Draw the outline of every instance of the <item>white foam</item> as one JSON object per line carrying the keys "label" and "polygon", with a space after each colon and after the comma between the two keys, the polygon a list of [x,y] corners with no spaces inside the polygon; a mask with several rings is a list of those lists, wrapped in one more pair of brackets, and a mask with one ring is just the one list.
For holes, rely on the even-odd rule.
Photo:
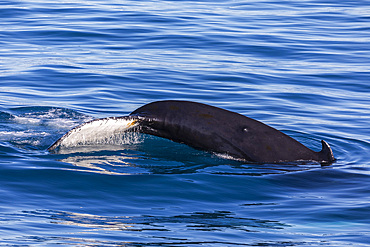
{"label": "white foam", "polygon": [[81,123],[81,120],[87,121],[92,119],[91,117],[83,116],[84,115],[78,116],[73,112],[66,112],[66,110],[61,108],[52,108],[46,111],[41,111],[25,113],[20,115],[13,115],[12,118],[15,123],[23,125],[32,126],[45,126],[60,130],[61,129],[69,129],[74,126],[78,123]]}
{"label": "white foam", "polygon": [[29,125],[39,125],[43,122],[42,121],[40,118],[32,117],[26,117],[14,116],[14,121],[20,124]]}
{"label": "white foam", "polygon": [[137,119],[127,118],[106,118],[104,119],[99,119],[88,122],[76,127],[63,136],[60,140],[57,141],[55,146],[51,149],[60,148],[70,148],[79,146],[94,145],[101,145],[105,144],[116,145],[138,143],[139,141],[138,135],[135,133],[127,133],[127,130],[131,129],[138,125]]}

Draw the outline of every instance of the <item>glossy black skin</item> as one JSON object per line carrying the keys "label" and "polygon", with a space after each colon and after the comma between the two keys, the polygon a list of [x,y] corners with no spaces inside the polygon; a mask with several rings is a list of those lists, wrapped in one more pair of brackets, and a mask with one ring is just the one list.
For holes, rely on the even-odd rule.
{"label": "glossy black skin", "polygon": [[177,142],[184,143],[195,148],[206,150],[218,153],[225,153],[233,157],[242,159],[248,161],[266,163],[275,163],[297,161],[316,161],[322,163],[331,163],[335,160],[332,152],[328,144],[322,140],[323,149],[319,152],[315,152],[287,135],[273,128],[258,121],[234,112],[211,106],[199,103],[186,101],[160,101],[147,104],[139,108],[130,114],[130,116],[137,116],[141,122],[139,130],[141,132],[166,138]]}

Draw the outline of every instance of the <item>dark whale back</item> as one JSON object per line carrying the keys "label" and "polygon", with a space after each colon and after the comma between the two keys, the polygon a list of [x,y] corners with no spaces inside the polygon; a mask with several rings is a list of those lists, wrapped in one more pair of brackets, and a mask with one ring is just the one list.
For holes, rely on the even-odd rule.
{"label": "dark whale back", "polygon": [[335,161],[332,152],[328,144],[322,140],[322,150],[319,152],[315,152],[287,135],[271,127],[260,122],[237,113],[200,103],[185,101],[160,101],[147,104],[139,108],[130,114],[140,117],[142,122],[140,129],[141,132],[167,138],[174,141],[184,143],[193,147],[219,153],[225,153],[236,158],[240,158],[248,161],[270,163],[295,161],[299,160],[325,162],[329,163]]}

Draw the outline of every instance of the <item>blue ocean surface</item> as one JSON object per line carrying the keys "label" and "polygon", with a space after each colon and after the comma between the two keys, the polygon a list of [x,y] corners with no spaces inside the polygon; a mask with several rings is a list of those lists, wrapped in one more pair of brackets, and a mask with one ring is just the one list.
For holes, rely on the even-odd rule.
{"label": "blue ocean surface", "polygon": [[[78,0],[58,1],[42,0],[14,1],[2,0],[0,7],[0,246],[370,246],[370,1],[303,0],[299,1],[278,0],[172,1],[151,0],[133,1],[101,0],[86,1]],[[317,163],[277,164],[259,164],[242,162],[153,136],[140,134],[119,145],[103,146],[97,149],[84,149],[69,153],[49,153],[46,148],[73,127],[92,119],[126,115],[142,105],[158,100],[189,100],[217,106],[261,121],[289,135],[315,151],[320,150],[322,139],[330,143],[337,161],[329,166]]]}

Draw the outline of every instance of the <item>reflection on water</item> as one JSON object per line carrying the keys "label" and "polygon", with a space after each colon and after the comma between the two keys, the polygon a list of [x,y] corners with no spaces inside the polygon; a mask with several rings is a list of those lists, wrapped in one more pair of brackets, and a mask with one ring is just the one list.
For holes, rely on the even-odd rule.
{"label": "reflection on water", "polygon": [[[65,211],[43,210],[25,211],[13,214],[0,215],[0,219],[5,218],[10,222],[1,222],[5,224],[13,223],[21,226],[23,221],[32,220],[38,227],[28,231],[21,236],[14,237],[10,234],[3,238],[3,243],[13,244],[21,244],[34,243],[52,245],[52,244],[78,246],[189,246],[326,246],[340,242],[335,240],[345,235],[331,236],[326,234],[308,233],[297,234],[291,233],[297,227],[280,221],[257,218],[241,217],[230,211],[215,211],[186,213],[169,216],[154,215],[122,216],[106,216]],[[246,237],[241,237],[228,242],[229,235],[237,235]],[[40,233],[39,229],[53,228],[53,231]],[[256,203],[243,206],[262,206],[267,204]],[[290,234],[290,239],[283,237]]]}
{"label": "reflection on water", "polygon": [[[161,153],[154,153],[149,150],[141,148],[134,150],[125,148],[121,146],[110,146],[98,147],[106,150],[87,152],[91,147],[85,149],[81,148],[78,153],[57,156],[59,161],[69,163],[75,166],[70,170],[75,170],[105,174],[118,175],[143,174],[183,174],[202,173],[220,175],[231,175],[260,176],[303,171],[324,168],[320,163],[314,162],[296,162],[281,164],[266,164],[246,163],[239,161],[221,158],[217,155],[192,149],[183,145],[184,150],[180,157],[176,157],[176,150],[173,150],[175,154],[171,158],[168,152],[164,153],[168,156],[162,156]],[[174,149],[179,145],[174,143]],[[184,159],[185,155],[188,159]]]}
{"label": "reflection on water", "polygon": [[150,215],[134,216],[103,216],[88,214],[60,211],[38,210],[40,211],[22,212],[25,214],[49,219],[51,223],[55,224],[70,225],[98,230],[121,231],[170,231],[172,230],[165,225],[172,224],[178,224],[182,227],[188,230],[219,231],[229,228],[236,230],[249,231],[257,231],[264,228],[273,229],[283,229],[289,225],[275,221],[259,219],[238,217],[231,212],[227,211],[201,212],[196,212],[187,214],[170,216],[154,216]]}
{"label": "reflection on water", "polygon": [[[26,211],[16,214],[7,215],[6,218],[12,218],[20,222],[26,218],[32,218],[44,227],[54,227],[50,224],[58,225],[63,233],[57,239],[52,236],[38,236],[40,243],[48,243],[55,241],[62,243],[72,242],[88,244],[102,244],[107,243],[99,237],[109,234],[113,234],[119,239],[125,236],[125,232],[138,232],[136,241],[141,240],[141,242],[131,242],[129,241],[125,244],[142,246],[142,244],[148,244],[152,241],[165,241],[160,244],[174,244],[189,243],[193,232],[218,232],[222,234],[226,232],[240,231],[245,232],[264,233],[270,230],[282,230],[290,226],[281,222],[263,219],[240,217],[229,211],[195,212],[169,216],[142,215],[138,216],[105,216],[64,211],[42,210]],[[164,236],[158,237],[157,232],[168,232]],[[215,240],[207,243],[224,243],[221,238],[219,241]],[[74,238],[74,233],[78,233],[80,238]],[[25,238],[31,238],[31,236],[25,236]],[[198,242],[205,244],[206,242]]]}
{"label": "reflection on water", "polygon": [[76,149],[74,154],[62,155],[57,155],[60,157],[59,161],[69,163],[75,166],[75,168],[71,168],[71,170],[77,170],[98,173],[104,174],[119,175],[139,174],[148,173],[147,169],[139,167],[135,164],[135,160],[139,160],[139,157],[132,154],[130,150],[125,150],[123,146],[109,145],[96,147],[90,146],[83,147]]}
{"label": "reflection on water", "polygon": [[[102,174],[119,175],[123,175],[138,174],[149,173],[145,169],[141,169],[134,164],[126,161],[128,159],[136,159],[133,157],[128,157],[113,155],[108,156],[108,155],[103,156],[95,155],[90,155],[86,156],[74,156],[59,160],[65,162],[72,164],[78,168],[70,170],[75,170],[93,172]],[[126,170],[130,170],[132,172],[123,172]],[[135,171],[131,168],[136,168]]]}

